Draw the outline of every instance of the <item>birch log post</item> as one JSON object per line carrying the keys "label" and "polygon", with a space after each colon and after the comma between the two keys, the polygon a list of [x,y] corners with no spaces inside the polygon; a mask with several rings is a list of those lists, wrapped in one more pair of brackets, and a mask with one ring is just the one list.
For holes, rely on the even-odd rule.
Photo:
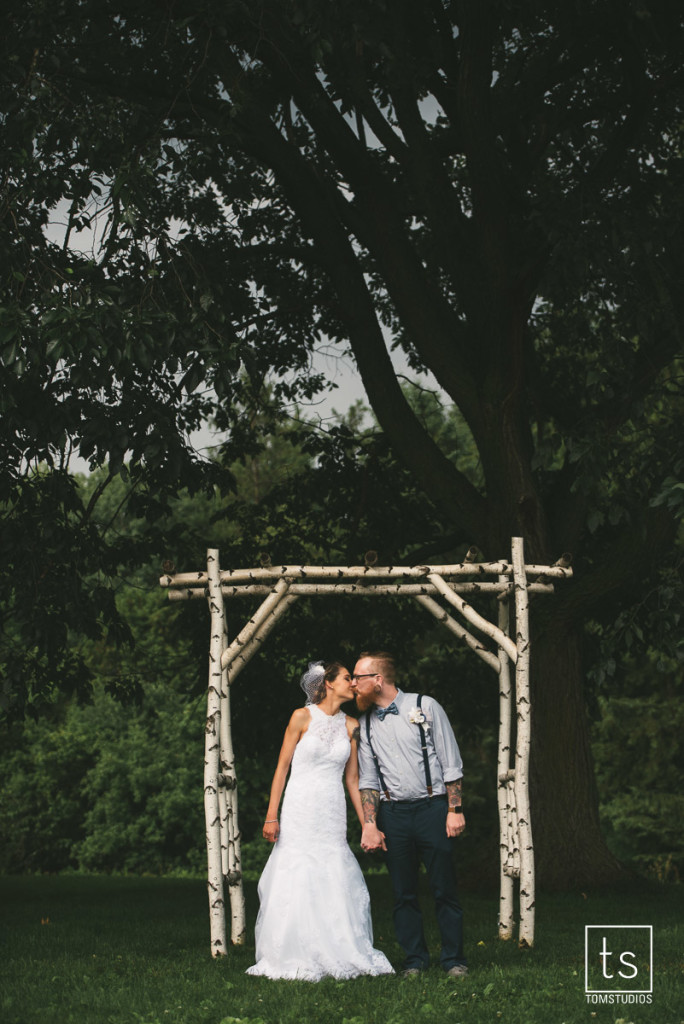
{"label": "birch log post", "polygon": [[[231,917],[230,939],[233,945],[243,945],[246,938],[246,919],[245,902],[241,864],[241,837],[238,818],[238,790],[232,734],[230,675],[227,666],[222,671],[220,734],[221,785],[219,792],[225,796],[226,816],[222,821],[222,852],[225,843],[224,874],[224,884],[227,883],[230,901]],[[224,615],[224,650],[228,647]]]}
{"label": "birch log post", "polygon": [[229,844],[228,831],[229,827],[228,823],[229,813],[228,794],[225,786],[223,782],[223,777],[221,772],[219,772],[218,783],[218,794],[220,829],[221,867],[224,883],[228,873],[229,868],[228,859],[228,848]]}
{"label": "birch log post", "polygon": [[[497,794],[500,830],[500,894],[498,924],[499,938],[508,940],[513,937],[514,923],[514,880],[508,868],[510,843],[512,838],[509,833],[510,825],[510,817],[507,797],[508,787],[506,779],[510,768],[511,750],[512,696],[510,661],[504,649],[499,646],[499,724],[497,770]],[[510,625],[510,603],[508,599],[499,604],[498,622],[499,628],[508,637]]]}
{"label": "birch log post", "polygon": [[535,869],[529,798],[529,770],[531,735],[529,600],[524,559],[523,539],[513,537],[512,542],[512,559],[515,599],[517,660],[516,665],[516,695],[517,725],[514,790],[520,843],[520,914],[519,945],[526,948],[531,947],[534,941],[535,909]]}
{"label": "birch log post", "polygon": [[[220,816],[222,872],[225,886],[225,882],[229,872],[229,817],[231,809],[229,802],[229,787],[224,776],[224,747],[223,734],[226,720],[230,720],[229,697],[225,672],[222,672],[220,703],[219,752],[219,786],[218,791]],[[227,646],[227,618],[224,605],[223,635],[222,652]]]}
{"label": "birch log post", "polygon": [[515,788],[515,777],[508,780],[508,803],[510,823],[510,831],[511,839],[509,860],[511,877],[520,879],[521,864],[520,855],[520,832],[517,812]]}
{"label": "birch log post", "polygon": [[224,639],[224,611],[219,574],[220,570],[218,549],[209,549],[207,553],[208,598],[211,620],[211,630],[209,660],[209,677],[207,699],[207,714],[205,730],[204,793],[207,853],[207,879],[210,913],[211,950],[213,957],[227,954],[226,939],[219,796],[220,727],[222,677],[221,659]]}

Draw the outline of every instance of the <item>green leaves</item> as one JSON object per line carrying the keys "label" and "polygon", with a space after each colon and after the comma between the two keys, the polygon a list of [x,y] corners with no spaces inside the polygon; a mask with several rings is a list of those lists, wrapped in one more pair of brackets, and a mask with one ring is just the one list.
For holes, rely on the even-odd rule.
{"label": "green leaves", "polygon": [[[684,808],[679,783],[679,773],[683,762],[681,706],[682,664],[667,658],[662,671],[657,668],[658,655],[652,647],[646,659],[638,653],[629,656],[621,692],[607,693],[600,697],[594,729],[597,776],[602,802],[602,817],[611,845],[617,854],[654,879],[662,881],[676,879],[684,868],[684,845],[677,824]],[[645,791],[648,795],[646,805],[636,814],[637,801]],[[638,764],[638,782],[634,774]]]}
{"label": "green leaves", "polygon": [[[663,480],[660,492],[652,499],[651,503],[652,507],[665,506],[671,510],[681,519],[684,514],[684,482],[678,477],[670,475]],[[684,462],[679,462],[675,468],[681,474],[684,470]]]}

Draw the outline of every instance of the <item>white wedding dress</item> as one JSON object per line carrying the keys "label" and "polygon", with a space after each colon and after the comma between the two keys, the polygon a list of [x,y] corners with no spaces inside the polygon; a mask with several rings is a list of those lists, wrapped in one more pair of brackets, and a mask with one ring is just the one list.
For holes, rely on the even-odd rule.
{"label": "white wedding dress", "polygon": [[340,979],[394,972],[385,955],[373,947],[369,894],[360,868],[346,841],[346,807],[342,779],[350,748],[344,712],[329,716],[315,705],[309,705],[312,721],[296,746],[282,806],[280,834],[258,884],[260,907],[255,930],[257,963],[246,972],[271,978],[316,981],[328,976]]}

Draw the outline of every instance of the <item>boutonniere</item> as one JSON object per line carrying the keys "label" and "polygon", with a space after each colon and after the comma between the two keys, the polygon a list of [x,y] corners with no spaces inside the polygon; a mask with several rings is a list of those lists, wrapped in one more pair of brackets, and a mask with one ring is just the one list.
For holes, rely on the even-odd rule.
{"label": "boutonniere", "polygon": [[408,713],[408,719],[411,724],[417,724],[424,725],[425,728],[429,729],[429,725],[423,712],[419,707],[412,707]]}

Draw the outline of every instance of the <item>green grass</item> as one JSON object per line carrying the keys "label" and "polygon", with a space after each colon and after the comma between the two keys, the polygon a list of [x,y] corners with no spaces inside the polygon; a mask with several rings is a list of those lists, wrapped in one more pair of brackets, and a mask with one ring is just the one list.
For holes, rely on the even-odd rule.
{"label": "green grass", "polygon": [[[254,958],[253,942],[216,961],[210,959],[206,890],[201,880],[65,876],[0,879],[2,918],[0,970],[0,1019],[3,1024],[128,1024],[288,1024],[303,1021],[355,1024],[427,1024],[444,1021],[459,1024],[616,1024],[679,1024],[683,1021],[682,970],[684,886],[672,886],[593,895],[571,894],[542,896],[538,902],[536,946],[531,952],[496,939],[497,896],[464,893],[470,975],[460,982],[448,981],[436,967],[415,980],[396,977],[362,978],[346,982],[271,982],[243,975]],[[584,995],[584,925],[607,924],[654,924],[654,998],[651,1006],[587,1005]],[[388,878],[381,875],[368,878],[374,910],[376,944],[399,966],[401,956],[393,936]],[[426,914],[428,941],[436,953],[439,942],[431,913]],[[247,883],[248,913],[252,924],[256,909],[255,883]]]}

